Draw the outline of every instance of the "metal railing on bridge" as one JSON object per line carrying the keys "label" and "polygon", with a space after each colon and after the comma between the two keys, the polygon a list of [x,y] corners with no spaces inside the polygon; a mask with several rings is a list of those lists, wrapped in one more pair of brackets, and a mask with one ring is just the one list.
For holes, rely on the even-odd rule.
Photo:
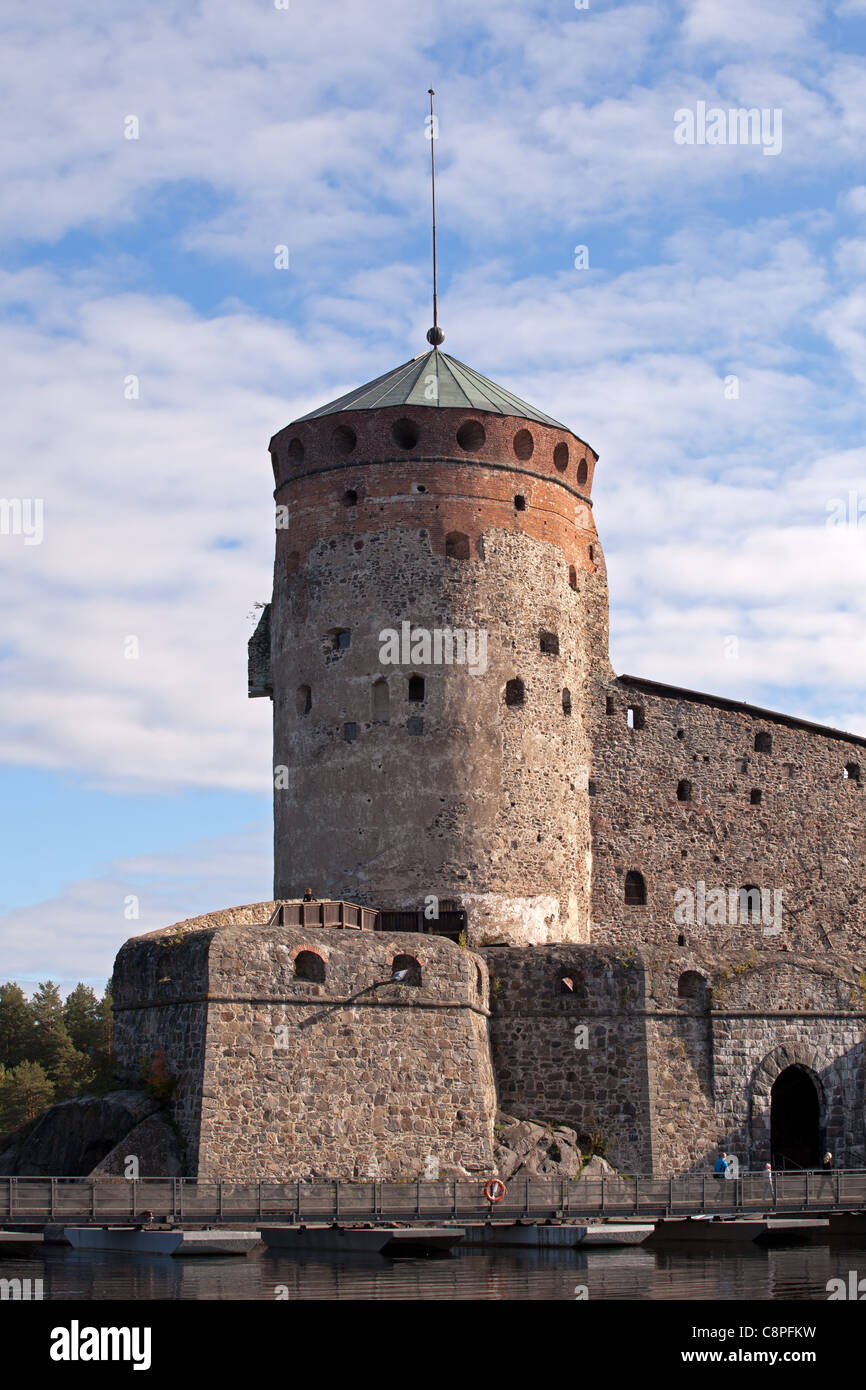
{"label": "metal railing on bridge", "polygon": [[525,1177],[508,1181],[504,1198],[494,1203],[486,1199],[484,1179],[410,1182],[368,1181],[207,1182],[189,1178],[106,1178],[0,1177],[0,1225],[109,1224],[141,1221],[146,1212],[161,1223],[242,1225],[276,1223],[382,1224],[387,1223],[561,1221],[614,1217],[640,1219],[694,1215],[735,1215],[812,1214],[866,1210],[866,1169],[772,1174],[750,1173],[731,1179],[686,1175],[667,1178],[619,1175],[572,1180]]}

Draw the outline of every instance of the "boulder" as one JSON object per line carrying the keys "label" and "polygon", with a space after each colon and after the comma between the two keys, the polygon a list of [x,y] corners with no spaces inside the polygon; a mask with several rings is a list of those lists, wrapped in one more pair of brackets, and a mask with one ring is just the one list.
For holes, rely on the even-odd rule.
{"label": "boulder", "polygon": [[582,1156],[574,1130],[564,1126],[552,1127],[499,1114],[494,1153],[498,1176],[505,1181],[516,1175],[538,1175],[548,1177],[575,1178],[581,1170]]}
{"label": "boulder", "polygon": [[599,1155],[593,1155],[586,1163],[582,1169],[580,1175],[582,1177],[598,1177],[610,1175],[616,1175],[617,1171],[608,1161]]}

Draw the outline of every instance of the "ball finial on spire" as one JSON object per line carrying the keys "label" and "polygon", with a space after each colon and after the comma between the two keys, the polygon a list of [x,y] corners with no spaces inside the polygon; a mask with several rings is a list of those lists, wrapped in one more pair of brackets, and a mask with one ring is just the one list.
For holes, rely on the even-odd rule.
{"label": "ball finial on spire", "polygon": [[428,341],[432,346],[437,347],[444,341],[445,337],[444,331],[437,325],[429,329],[426,336]]}

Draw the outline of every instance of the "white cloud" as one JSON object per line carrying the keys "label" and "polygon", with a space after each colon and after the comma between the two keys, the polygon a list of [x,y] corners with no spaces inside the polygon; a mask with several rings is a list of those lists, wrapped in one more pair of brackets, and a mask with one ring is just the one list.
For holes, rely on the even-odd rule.
{"label": "white cloud", "polygon": [[37,983],[50,977],[67,993],[80,979],[101,989],[112,970],[114,957],[126,939],[208,911],[243,903],[269,900],[272,889],[272,865],[269,827],[261,826],[242,834],[228,835],[179,847],[174,854],[132,856],[110,863],[100,877],[69,883],[57,897],[14,910],[0,918],[0,954],[3,960],[3,979],[12,978],[28,991]]}

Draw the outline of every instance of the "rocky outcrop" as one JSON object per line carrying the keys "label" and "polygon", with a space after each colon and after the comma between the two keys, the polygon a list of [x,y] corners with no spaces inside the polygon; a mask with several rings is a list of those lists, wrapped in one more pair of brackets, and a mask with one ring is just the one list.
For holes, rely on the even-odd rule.
{"label": "rocky outcrop", "polygon": [[497,1117],[494,1157],[498,1176],[506,1181],[515,1175],[526,1176],[534,1175],[575,1179],[580,1176],[600,1176],[605,1173],[614,1173],[615,1169],[598,1154],[584,1160],[575,1130],[561,1125],[546,1125],[518,1118],[500,1112]]}
{"label": "rocky outcrop", "polygon": [[88,1176],[92,1173],[123,1173],[123,1158],[133,1153],[138,1159],[141,1176],[171,1176],[181,1174],[181,1161],[174,1133],[159,1114],[160,1103],[140,1091],[124,1090],[97,1097],[88,1097],[65,1101],[51,1107],[41,1117],[7,1137],[0,1151],[0,1176]]}
{"label": "rocky outcrop", "polygon": [[114,1175],[128,1178],[127,1159],[133,1155],[138,1161],[138,1174],[142,1177],[174,1177],[183,1175],[183,1167],[179,1153],[178,1141],[174,1130],[162,1115],[156,1113],[149,1116],[131,1130],[106,1156],[91,1172],[91,1176]]}

